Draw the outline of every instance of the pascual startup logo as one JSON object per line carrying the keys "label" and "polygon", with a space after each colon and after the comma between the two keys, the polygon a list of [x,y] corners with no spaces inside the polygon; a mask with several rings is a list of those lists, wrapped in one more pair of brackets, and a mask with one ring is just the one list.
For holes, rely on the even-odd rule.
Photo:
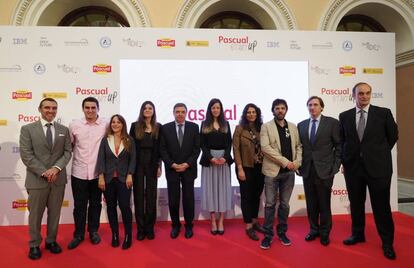
{"label": "pascual startup logo", "polygon": [[353,49],[353,45],[352,42],[347,40],[348,41],[344,41],[342,44],[342,46],[343,50],[348,52],[352,50]]}
{"label": "pascual startup logo", "polygon": [[257,40],[249,41],[249,36],[239,37],[226,37],[222,35],[221,34],[218,38],[219,45],[220,44],[222,44],[229,45],[230,49],[234,51],[244,51],[248,50],[249,51],[254,52],[255,48],[258,44]]}
{"label": "pascual startup logo", "polygon": [[102,37],[100,40],[100,44],[102,48],[109,48],[112,44],[112,42],[110,38],[108,37]]}
{"label": "pascual startup logo", "polygon": [[95,64],[97,65],[93,65],[93,69],[92,67],[93,73],[100,74],[104,74],[111,73],[112,71],[112,67],[111,65],[103,64]]}
{"label": "pascual startup logo", "polygon": [[343,66],[339,68],[339,73],[344,76],[351,76],[356,74],[356,68],[352,66]]}
{"label": "pascual startup logo", "polygon": [[35,73],[40,75],[45,73],[46,71],[46,66],[42,63],[38,63],[36,64],[35,64],[33,68]]}
{"label": "pascual startup logo", "polygon": [[128,46],[133,47],[143,47],[144,45],[144,41],[136,40],[135,40],[131,38],[123,38],[123,42],[127,44]]}
{"label": "pascual startup logo", "polygon": [[326,87],[322,88],[321,87],[320,94],[331,98],[333,102],[346,102],[353,101],[353,99],[351,91],[349,88],[324,88]]}
{"label": "pascual startup logo", "polygon": [[72,66],[67,64],[59,64],[58,63],[57,68],[62,70],[63,72],[67,73],[71,73],[76,74],[80,72],[80,68],[76,66]]}
{"label": "pascual startup logo", "polygon": [[17,91],[12,92],[12,99],[15,100],[20,101],[24,101],[32,99],[32,92],[27,90],[21,89],[19,90],[15,90]]}
{"label": "pascual startup logo", "polygon": [[76,87],[75,90],[75,94],[77,95],[81,95],[92,96],[96,98],[101,102],[106,101],[113,104],[117,98],[118,96],[118,91],[110,91],[108,87],[102,88],[88,88]]}
{"label": "pascual startup logo", "polygon": [[89,44],[88,39],[84,38],[83,38],[79,40],[74,40],[64,41],[65,46],[88,46]]}
{"label": "pascual startup logo", "polygon": [[364,47],[368,50],[373,51],[377,51],[381,50],[381,46],[377,44],[373,44],[369,42],[363,42],[362,45]]}
{"label": "pascual startup logo", "polygon": [[175,47],[176,43],[175,45],[175,41],[174,39],[166,38],[161,38],[163,39],[158,39],[157,42],[157,47],[164,48],[170,48]]}

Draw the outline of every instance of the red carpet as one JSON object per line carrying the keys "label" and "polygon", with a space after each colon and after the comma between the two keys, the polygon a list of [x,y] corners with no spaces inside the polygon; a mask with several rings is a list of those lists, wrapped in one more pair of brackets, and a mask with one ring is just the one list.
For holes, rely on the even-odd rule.
{"label": "red carpet", "polygon": [[350,217],[346,215],[335,216],[333,229],[331,235],[331,244],[327,247],[323,247],[318,240],[311,242],[303,241],[308,229],[307,220],[303,217],[297,217],[289,218],[289,230],[287,234],[292,241],[292,245],[288,247],[282,245],[275,239],[270,250],[263,250],[259,248],[260,243],[248,239],[244,232],[244,225],[241,220],[226,220],[225,225],[225,234],[221,236],[212,236],[209,232],[209,223],[205,221],[196,222],[194,228],[195,236],[190,240],[185,239],[183,229],[176,241],[169,238],[170,226],[168,222],[157,223],[155,240],[133,241],[132,247],[126,251],[119,248],[114,249],[110,245],[111,234],[108,224],[102,224],[100,232],[103,241],[94,247],[87,238],[77,249],[69,251],[65,248],[72,237],[73,225],[61,225],[58,240],[64,251],[58,255],[54,255],[44,249],[42,244],[42,256],[40,260],[33,261],[27,258],[28,250],[28,231],[27,226],[20,226],[0,227],[0,267],[56,267],[60,268],[69,267],[89,267],[93,268],[110,267],[123,267],[127,268],[136,267],[211,267],[215,268],[226,267],[256,267],[260,268],[269,267],[379,267],[414,267],[414,256],[412,248],[414,241],[414,218],[400,213],[394,213],[394,219],[396,227],[394,246],[397,254],[397,260],[393,261],[388,260],[382,255],[381,244],[374,225],[372,215],[367,215],[366,242],[353,246],[344,246],[341,241],[350,234]]}

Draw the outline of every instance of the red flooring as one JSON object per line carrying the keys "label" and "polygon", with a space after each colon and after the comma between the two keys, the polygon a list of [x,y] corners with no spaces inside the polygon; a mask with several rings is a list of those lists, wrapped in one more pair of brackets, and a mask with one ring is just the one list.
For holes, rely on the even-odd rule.
{"label": "red flooring", "polygon": [[367,215],[366,242],[353,246],[344,246],[341,241],[350,234],[350,219],[349,215],[334,216],[334,224],[331,236],[331,244],[327,247],[323,247],[318,240],[311,242],[303,241],[308,229],[306,217],[297,217],[289,218],[289,230],[287,234],[292,241],[292,245],[287,247],[280,244],[279,240],[274,240],[270,250],[260,250],[260,243],[248,239],[244,232],[244,225],[241,220],[226,220],[225,225],[225,234],[221,236],[212,236],[209,232],[209,223],[205,221],[196,222],[194,228],[195,236],[190,240],[185,239],[183,229],[176,241],[169,238],[170,226],[169,222],[159,222],[156,226],[156,240],[133,241],[132,247],[126,251],[119,248],[113,249],[110,245],[111,233],[108,224],[102,224],[100,231],[102,242],[94,247],[87,239],[76,249],[70,251],[65,248],[72,237],[73,225],[69,224],[61,225],[58,240],[64,251],[60,254],[55,256],[41,247],[43,256],[40,260],[33,261],[27,258],[28,250],[27,242],[28,238],[28,231],[27,226],[16,226],[0,227],[0,268],[31,267],[54,267],[58,268],[71,267],[89,267],[93,268],[110,267],[123,267],[127,268],[138,267],[194,267],[198,268],[207,267],[215,268],[226,267],[256,267],[260,268],[271,267],[366,267],[414,267],[414,254],[412,249],[414,242],[414,218],[400,213],[394,213],[394,219],[396,227],[394,246],[397,254],[397,260],[391,261],[384,258],[382,254],[381,244],[374,225],[372,214]]}

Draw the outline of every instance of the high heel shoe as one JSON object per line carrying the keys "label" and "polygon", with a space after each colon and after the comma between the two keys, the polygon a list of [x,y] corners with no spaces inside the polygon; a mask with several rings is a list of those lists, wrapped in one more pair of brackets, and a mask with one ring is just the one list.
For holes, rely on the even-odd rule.
{"label": "high heel shoe", "polygon": [[131,235],[127,234],[126,236],[125,234],[125,238],[124,241],[122,245],[122,249],[125,249],[123,250],[130,248],[131,246]]}
{"label": "high heel shoe", "polygon": [[112,241],[111,243],[112,247],[118,247],[119,245],[119,238],[118,234],[114,233],[112,235]]}

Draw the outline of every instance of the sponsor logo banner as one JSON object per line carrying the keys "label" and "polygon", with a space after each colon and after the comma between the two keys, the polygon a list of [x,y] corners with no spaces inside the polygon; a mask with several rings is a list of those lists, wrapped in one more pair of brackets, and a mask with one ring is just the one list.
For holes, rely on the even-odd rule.
{"label": "sponsor logo banner", "polygon": [[97,65],[93,65],[93,72],[97,74],[104,74],[111,73],[112,71],[112,67],[111,65],[103,64],[95,64]]}
{"label": "sponsor logo banner", "polygon": [[58,63],[57,68],[62,70],[63,72],[67,73],[71,73],[76,74],[80,72],[80,68],[76,66],[73,66],[65,64],[59,64]]}
{"label": "sponsor logo banner", "polygon": [[157,42],[157,47],[164,48],[170,48],[175,47],[175,41],[174,39],[166,38],[161,38],[163,39],[158,39]]}
{"label": "sponsor logo banner", "polygon": [[22,70],[22,69],[21,65],[15,64],[17,65],[15,65],[8,67],[0,67],[0,72],[21,72]]}
{"label": "sponsor logo banner", "polygon": [[226,37],[222,35],[221,34],[218,38],[219,45],[220,44],[224,44],[229,46],[232,51],[249,51],[254,52],[255,49],[258,44],[257,40],[249,40],[249,36],[237,37]]}
{"label": "sponsor logo banner", "polygon": [[42,97],[45,98],[63,99],[66,99],[67,97],[67,93],[65,92],[43,92]]}
{"label": "sponsor logo banner", "polygon": [[128,46],[133,47],[143,47],[145,43],[144,41],[136,40],[135,40],[131,38],[123,38],[123,42],[127,44]]}
{"label": "sponsor logo banner", "polygon": [[83,38],[79,40],[72,40],[64,41],[65,46],[88,46],[89,44],[88,39],[84,38]]}
{"label": "sponsor logo banner", "polygon": [[269,48],[280,48],[280,42],[278,41],[267,41],[266,43],[266,47]]}
{"label": "sponsor logo banner", "polygon": [[311,71],[312,71],[317,74],[320,75],[328,75],[330,71],[329,69],[320,67],[321,66],[311,66]]}
{"label": "sponsor logo banner", "polygon": [[108,37],[102,37],[100,40],[100,44],[102,48],[109,48],[112,44],[112,42],[110,38]]}
{"label": "sponsor logo banner", "polygon": [[48,37],[40,37],[40,39],[39,43],[40,47],[52,47],[52,43],[49,42],[47,38]]}
{"label": "sponsor logo banner", "polygon": [[363,68],[363,74],[383,74],[384,71],[383,68]]}
{"label": "sponsor logo banner", "polygon": [[352,42],[347,40],[346,42],[345,40],[342,44],[342,47],[344,51],[348,52],[352,50],[353,49],[353,45]]}
{"label": "sponsor logo banner", "polygon": [[45,73],[46,71],[46,66],[42,63],[38,63],[34,65],[33,69],[35,73],[40,75]]}
{"label": "sponsor logo banner", "polygon": [[111,91],[107,88],[109,87],[101,88],[88,88],[76,87],[75,90],[75,94],[78,95],[82,95],[93,96],[99,100],[100,101],[106,101],[113,104],[116,100],[118,96],[118,91],[111,90]]}
{"label": "sponsor logo banner", "polygon": [[209,41],[205,40],[187,40],[186,42],[186,46],[193,47],[208,47],[209,45]]}
{"label": "sponsor logo banner", "polygon": [[31,115],[21,114],[22,113],[18,114],[18,122],[26,122],[24,123],[34,122],[40,120],[40,116],[36,115]]}
{"label": "sponsor logo banner", "polygon": [[19,101],[26,101],[32,99],[32,93],[31,91],[23,90],[17,90],[13,92],[12,93],[12,99]]}
{"label": "sponsor logo banner", "polygon": [[0,126],[7,126],[8,122],[6,119],[0,119]]}
{"label": "sponsor logo banner", "polygon": [[343,75],[344,76],[351,76],[356,74],[356,68],[352,66],[343,66],[339,68],[339,73]]}
{"label": "sponsor logo banner", "polygon": [[318,43],[312,44],[312,49],[332,49],[333,47],[333,43],[331,42],[326,42],[322,43]]}
{"label": "sponsor logo banner", "polygon": [[13,45],[28,45],[28,41],[27,38],[13,38],[12,41],[13,41]]}
{"label": "sponsor logo banner", "polygon": [[373,51],[377,51],[381,50],[381,46],[377,44],[373,44],[369,42],[363,42],[362,45],[364,47],[368,50]]}
{"label": "sponsor logo banner", "polygon": [[[28,200],[26,199],[18,199],[13,201],[12,202],[12,209],[14,209],[20,211],[24,211],[28,210]],[[63,200],[62,205],[62,207],[69,207],[69,200]]]}

